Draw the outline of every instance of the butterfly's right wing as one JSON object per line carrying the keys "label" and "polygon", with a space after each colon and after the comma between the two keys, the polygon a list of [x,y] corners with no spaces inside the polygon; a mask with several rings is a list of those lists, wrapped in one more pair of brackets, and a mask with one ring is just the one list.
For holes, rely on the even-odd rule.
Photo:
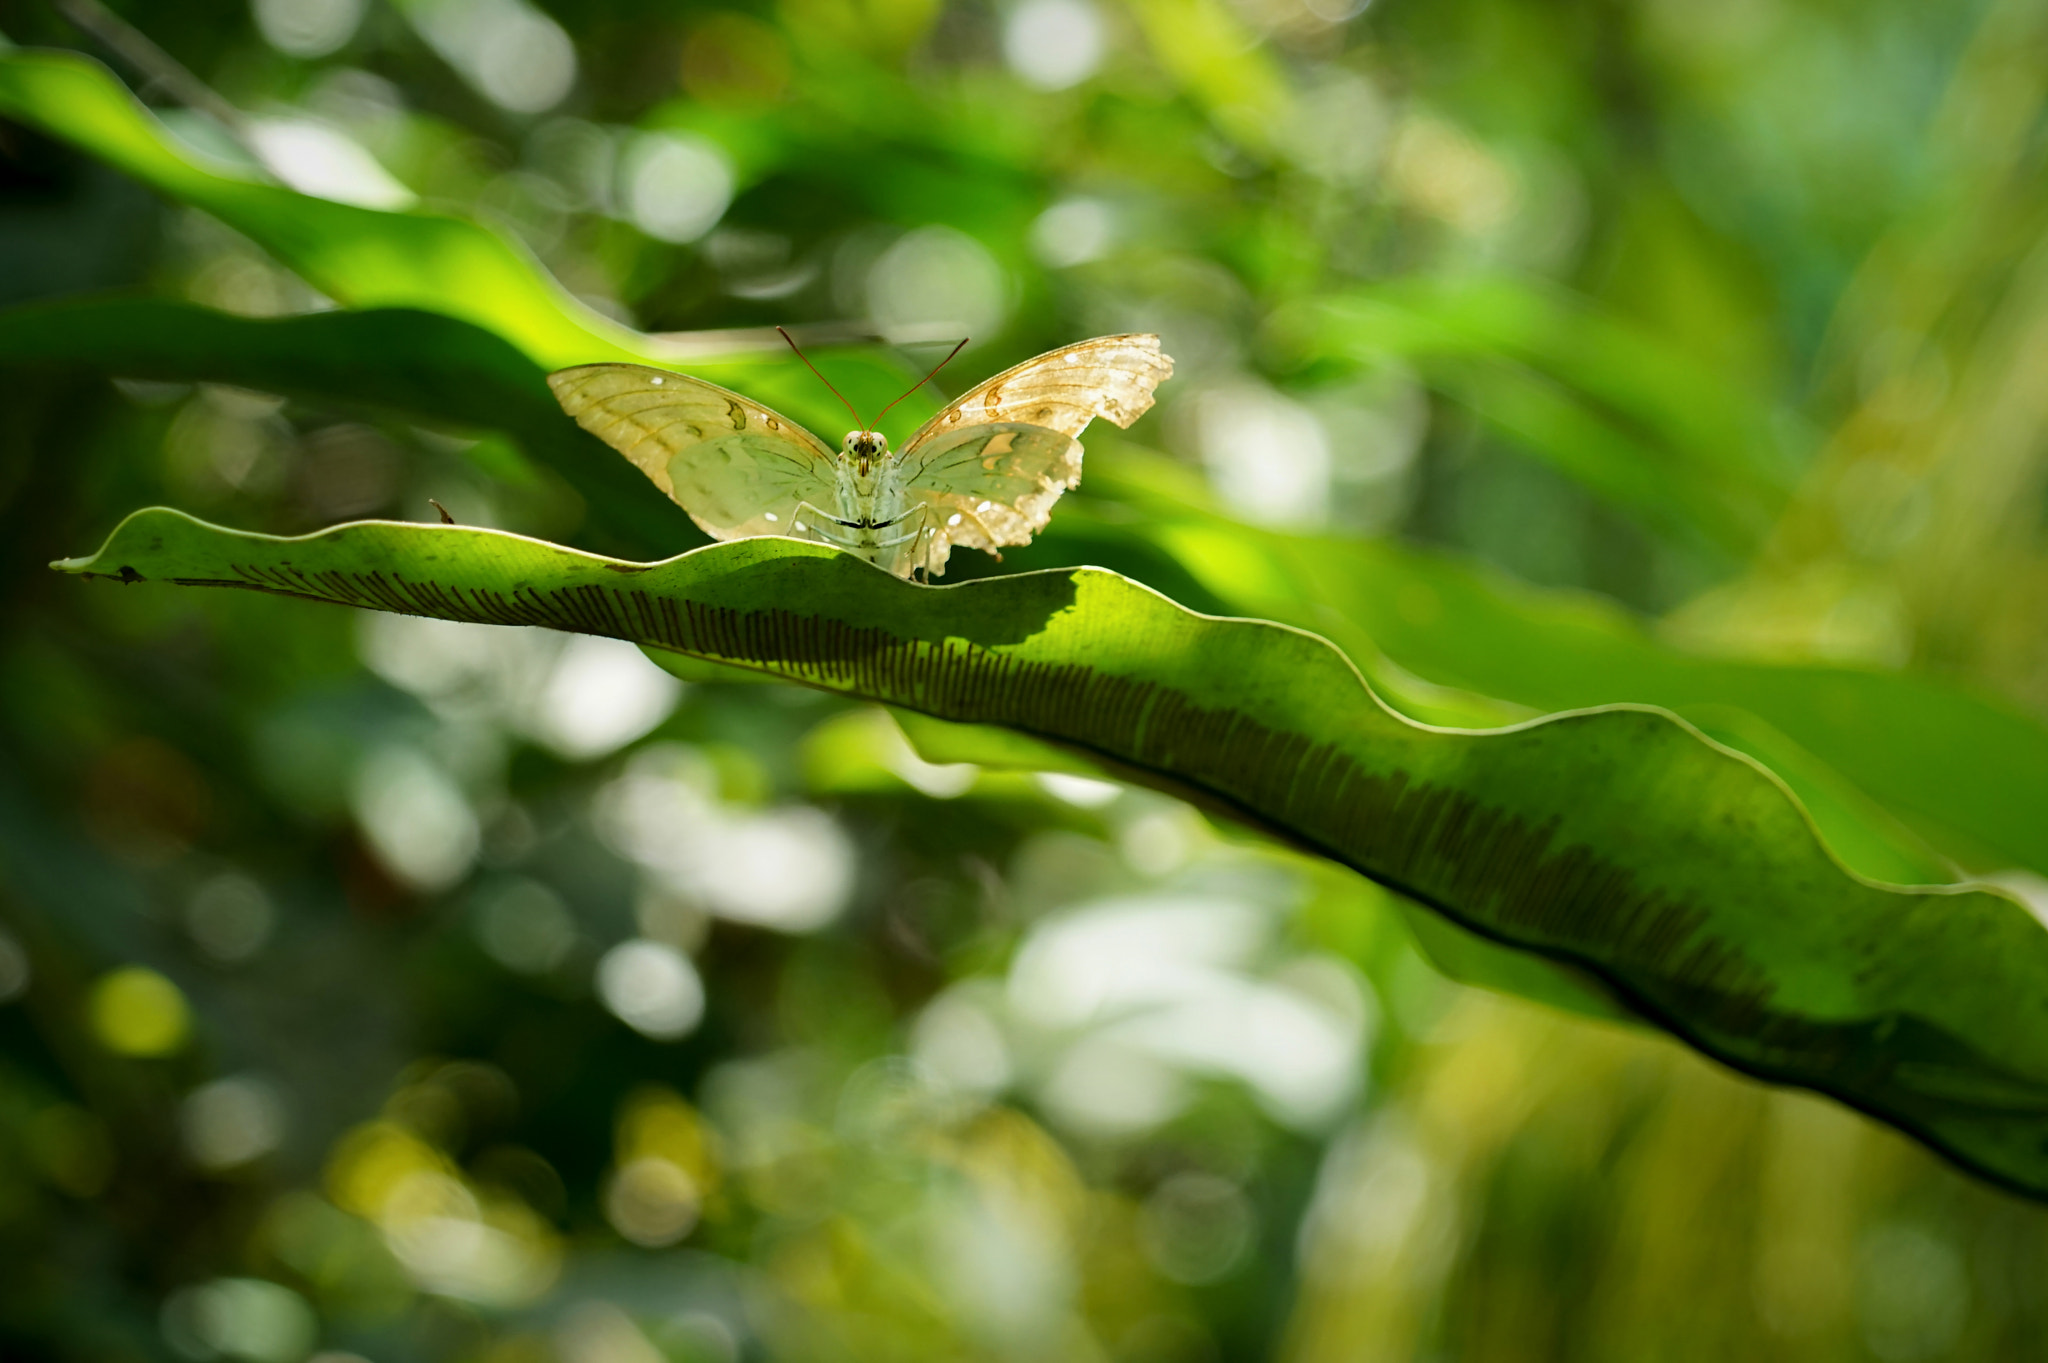
{"label": "butterfly's right wing", "polygon": [[560,404],[580,425],[625,455],[709,534],[718,539],[796,533],[798,505],[805,501],[829,510],[834,497],[834,454],[817,437],[776,413],[733,392],[689,376],[633,364],[605,363],[563,369],[547,379]]}
{"label": "butterfly's right wing", "polygon": [[919,564],[932,577],[942,573],[952,545],[965,545],[996,553],[999,547],[1026,544],[1046,525],[1054,502],[1081,479],[1083,451],[1078,436],[1098,416],[1126,428],[1152,406],[1154,389],[1174,371],[1155,334],[1132,334],[1094,338],[1039,355],[971,389],[922,426],[907,443],[900,458],[905,493],[912,504],[924,508]]}

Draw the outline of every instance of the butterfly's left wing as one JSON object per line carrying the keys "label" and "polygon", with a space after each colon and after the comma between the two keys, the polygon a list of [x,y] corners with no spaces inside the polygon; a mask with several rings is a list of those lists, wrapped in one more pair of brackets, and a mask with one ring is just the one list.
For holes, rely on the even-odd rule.
{"label": "butterfly's left wing", "polygon": [[547,381],[565,411],[586,429],[622,453],[715,539],[805,533],[800,518],[803,503],[828,504],[833,495],[834,455],[819,439],[787,418],[743,396],[694,377],[635,364],[601,363],[556,371]]}
{"label": "butterfly's left wing", "polygon": [[912,505],[925,507],[929,541],[922,557],[929,574],[941,572],[953,543],[994,552],[999,546],[1026,544],[1047,522],[1057,497],[1080,481],[1083,451],[1078,437],[1093,418],[1102,417],[1126,428],[1152,406],[1155,387],[1172,373],[1172,360],[1161,352],[1157,335],[1125,335],[1097,338],[1054,350],[1014,367],[964,394],[916,432],[899,457],[904,489]]}

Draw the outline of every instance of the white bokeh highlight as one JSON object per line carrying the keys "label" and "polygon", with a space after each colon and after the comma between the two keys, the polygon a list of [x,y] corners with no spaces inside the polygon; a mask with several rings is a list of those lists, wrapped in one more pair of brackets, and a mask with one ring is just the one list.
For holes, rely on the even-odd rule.
{"label": "white bokeh highlight", "polygon": [[944,991],[923,1009],[913,1027],[909,1052],[921,1071],[948,1089],[978,1096],[994,1095],[1009,1085],[1014,1076],[1014,1067],[997,1013],[1001,1001],[976,998],[978,981]]}
{"label": "white bokeh highlight", "polygon": [[1218,498],[1242,518],[1261,524],[1285,527],[1315,526],[1327,518],[1332,486],[1332,456],[1327,432],[1312,410],[1255,381],[1245,379],[1213,385],[1193,399],[1196,444]]}
{"label": "white bokeh highlight", "polygon": [[222,1172],[243,1166],[275,1150],[284,1137],[286,1118],[284,1102],[276,1087],[258,1076],[242,1075],[219,1079],[193,1090],[179,1107],[179,1125],[185,1151],[195,1165],[210,1172]]}
{"label": "white bokeh highlight", "polygon": [[1097,199],[1081,197],[1061,201],[1046,209],[1033,223],[1030,240],[1033,253],[1041,263],[1051,268],[1070,268],[1097,260],[1107,253],[1115,243],[1117,225],[1114,213],[1108,205]]}
{"label": "white bokeh highlight", "polygon": [[673,711],[681,695],[681,683],[647,659],[636,646],[621,640],[591,636],[572,636],[564,643],[529,714],[529,732],[567,758],[584,760],[609,754],[652,731]]}
{"label": "white bokeh highlight", "polygon": [[696,241],[717,225],[729,206],[736,188],[735,172],[723,151],[707,139],[686,133],[660,132],[639,135],[629,144],[622,160],[623,199],[628,217],[640,229],[658,240],[678,244]]}
{"label": "white bokeh highlight", "polygon": [[1035,781],[1046,793],[1063,802],[1084,809],[1101,809],[1116,801],[1124,790],[1117,783],[1068,773],[1046,772],[1036,774]]}
{"label": "white bokeh highlight", "polygon": [[178,1354],[193,1359],[229,1358],[242,1363],[300,1363],[310,1353],[318,1337],[319,1320],[309,1302],[288,1287],[259,1278],[223,1278],[177,1290],[164,1302],[161,1323],[164,1336]]}
{"label": "white bokeh highlight", "polygon": [[1000,264],[977,240],[950,227],[931,225],[904,234],[879,255],[868,273],[866,292],[870,315],[886,333],[918,339],[988,336],[999,329],[1009,308],[1009,282]]}
{"label": "white bokeh highlight", "polygon": [[1024,82],[1045,90],[1067,89],[1091,77],[1099,68],[1105,55],[1106,35],[1101,12],[1086,0],[1024,0],[1011,13],[1004,25],[1002,42],[1005,62]]}
{"label": "white bokeh highlight", "polygon": [[365,663],[383,679],[419,697],[445,721],[487,724],[517,733],[574,760],[590,760],[618,750],[661,725],[682,698],[684,686],[624,641],[529,628],[460,623],[368,611],[359,618],[358,650]]}
{"label": "white bokeh highlight", "polygon": [[1038,1096],[1064,1125],[1106,1134],[1137,1132],[1171,1119],[1187,1102],[1193,1077],[1219,1078],[1243,1085],[1274,1119],[1301,1130],[1319,1129],[1347,1107],[1358,1091],[1373,1020],[1367,987],[1348,966],[1326,956],[1298,955],[1261,966],[1271,955],[1277,919],[1271,910],[1249,902],[1164,892],[1102,901],[1047,918],[1031,929],[1013,962],[1004,994],[1015,1044],[1035,1052]]}
{"label": "white bokeh highlight", "polygon": [[345,46],[355,35],[367,9],[367,0],[252,0],[252,16],[264,40],[280,52],[305,60],[327,56]]}
{"label": "white bokeh highlight", "polygon": [[666,1041],[679,1039],[695,1029],[703,1015],[705,996],[702,981],[688,957],[668,944],[647,939],[633,939],[615,946],[600,959],[596,974],[597,991],[605,1007],[629,1026],[650,1038]]}
{"label": "white bokeh highlight", "polygon": [[265,167],[290,187],[311,196],[373,209],[394,210],[413,206],[417,197],[391,174],[362,145],[336,127],[309,119],[258,119],[247,123],[247,136]]}
{"label": "white bokeh highlight", "polygon": [[411,0],[400,7],[429,45],[482,95],[510,112],[532,114],[551,109],[565,98],[576,80],[577,64],[573,43],[558,23],[523,0]]}
{"label": "white bokeh highlight", "polygon": [[600,794],[597,810],[599,831],[613,847],[655,876],[668,890],[722,918],[789,933],[815,932],[840,916],[852,892],[857,859],[851,841],[830,815],[804,804],[757,810],[727,806],[719,797],[716,775],[700,752],[672,743],[645,750]]}
{"label": "white bokeh highlight", "polygon": [[355,817],[377,859],[393,876],[422,892],[432,893],[450,888],[466,875],[480,847],[480,829],[477,817],[454,778],[416,749],[389,745],[373,752],[358,770],[351,795]]}

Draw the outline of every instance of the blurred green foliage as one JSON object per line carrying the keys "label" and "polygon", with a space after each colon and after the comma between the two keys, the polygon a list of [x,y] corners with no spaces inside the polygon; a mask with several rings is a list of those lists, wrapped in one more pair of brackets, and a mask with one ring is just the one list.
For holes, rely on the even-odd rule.
{"label": "blurred green foliage", "polygon": [[[349,615],[261,597],[77,584],[44,571],[148,501],[275,533],[366,515],[457,518],[646,557],[698,543],[685,518],[557,445],[484,332],[529,367],[634,351],[687,356],[830,433],[836,408],[757,338],[778,321],[849,342],[820,361],[865,403],[966,327],[979,374],[1081,334],[1156,328],[1181,370],[1130,437],[1090,434],[1090,479],[1014,566],[1102,562],[1202,609],[1274,615],[1331,635],[1408,714],[1476,727],[1611,700],[1665,703],[1785,774],[1851,865],[1990,875],[2041,901],[2047,696],[2039,141],[2048,9],[2014,0],[1948,6],[1384,0],[1362,13],[1334,0],[790,0],[757,9],[481,0],[266,0],[115,8],[240,114],[212,117],[168,74],[21,0],[0,10],[6,38],[111,59],[166,132],[73,57],[5,53],[0,87],[0,379],[5,610],[0,662],[0,1352],[26,1358],[719,1360],[741,1358],[2017,1358],[2048,1340],[2048,1219],[1838,1108],[1732,1079],[1664,1042],[1447,983],[1382,893],[1144,792],[924,762],[883,714],[776,687],[670,681],[596,642]],[[459,320],[482,411],[281,364],[230,320],[327,306],[424,308]],[[127,349],[64,342],[85,307],[134,309]],[[333,257],[291,234],[305,202],[313,193],[361,249]],[[384,345],[457,345],[420,320]]]}

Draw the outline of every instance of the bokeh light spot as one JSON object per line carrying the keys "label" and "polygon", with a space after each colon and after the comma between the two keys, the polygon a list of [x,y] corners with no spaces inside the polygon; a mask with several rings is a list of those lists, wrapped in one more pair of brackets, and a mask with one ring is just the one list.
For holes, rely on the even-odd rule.
{"label": "bokeh light spot", "polygon": [[1312,526],[1326,517],[1331,485],[1331,456],[1327,434],[1312,411],[1271,389],[1248,380],[1235,383],[1219,383],[1200,393],[1193,404],[1199,451],[1219,498],[1247,520],[1278,526]]}
{"label": "bokeh light spot", "polygon": [[477,901],[474,924],[478,940],[488,954],[506,968],[525,974],[542,974],[559,965],[573,947],[577,936],[576,924],[561,896],[544,882],[519,877],[486,890]]}
{"label": "bokeh light spot", "polygon": [[235,872],[226,872],[206,879],[193,893],[186,906],[184,922],[187,933],[207,956],[223,964],[235,964],[252,958],[267,944],[275,925],[275,913],[269,897],[260,884],[248,876]]}
{"label": "bokeh light spot", "polygon": [[223,1358],[243,1363],[297,1363],[306,1358],[318,1336],[318,1319],[303,1297],[281,1284],[253,1278],[225,1278],[174,1292],[164,1304],[161,1323],[166,1342],[185,1357],[196,1360]]}
{"label": "bokeh light spot", "polygon": [[1067,773],[1047,772],[1038,774],[1036,779],[1041,788],[1059,800],[1083,809],[1102,808],[1114,802],[1122,793],[1123,788],[1116,783]]}
{"label": "bokeh light spot", "polygon": [[566,642],[541,693],[533,723],[538,736],[559,753],[574,760],[586,760],[610,753],[654,729],[672,713],[682,694],[682,683],[652,663],[636,646],[621,640],[577,635]]}
{"label": "bokeh light spot", "polygon": [[1132,1135],[1158,1126],[1180,1113],[1190,1098],[1188,1086],[1177,1070],[1149,1054],[1104,1035],[1086,1037],[1067,1051],[1040,1087],[1040,1095],[1048,1110],[1065,1125],[1076,1130],[1104,1136]]}
{"label": "bokeh light spot", "polygon": [[34,977],[28,952],[17,939],[0,929],[0,1004],[11,1002],[25,993]]}
{"label": "bokeh light spot", "polygon": [[1010,15],[1003,29],[1003,49],[1006,62],[1025,82],[1046,90],[1062,90],[1084,81],[1100,67],[1106,46],[1102,17],[1096,7],[1085,0],[1025,0]]}
{"label": "bokeh light spot", "polygon": [[272,119],[251,121],[248,134],[265,166],[291,187],[308,195],[369,208],[392,210],[410,207],[416,200],[412,192],[394,177],[360,144],[337,128],[306,119]]}
{"label": "bokeh light spot", "polygon": [[645,939],[634,939],[615,946],[602,957],[597,968],[597,986],[600,997],[611,1012],[636,1030],[656,1040],[675,1040],[691,1032],[701,1019],[705,1001],[703,986],[695,967],[686,956],[667,944]]}
{"label": "bokeh light spot", "polygon": [[821,810],[797,806],[736,820],[725,828],[721,853],[699,864],[697,887],[709,908],[725,918],[794,933],[814,931],[837,919],[851,891],[855,867],[853,848],[836,823]]}
{"label": "bokeh light spot", "polygon": [[653,1344],[631,1315],[610,1301],[588,1300],[577,1303],[565,1312],[554,1333],[555,1354],[564,1363],[666,1363],[667,1355]]}
{"label": "bokeh light spot", "polygon": [[1111,209],[1098,199],[1075,198],[1059,202],[1045,210],[1032,224],[1031,247],[1041,263],[1053,268],[1066,268],[1087,263],[1103,256],[1114,243],[1116,223]]}
{"label": "bokeh light spot", "polygon": [[908,232],[882,252],[868,272],[866,292],[870,313],[883,328],[907,340],[988,336],[999,329],[1008,309],[1009,281],[997,261],[977,240],[949,227],[934,225]]}
{"label": "bokeh light spot", "polygon": [[1177,1174],[1165,1180],[1146,1201],[1139,1220],[1139,1241],[1156,1267],[1170,1279],[1192,1286],[1222,1280],[1245,1259],[1253,1240],[1254,1218],[1250,1202],[1236,1184],[1210,1174],[1192,1172]]}
{"label": "bokeh light spot", "polygon": [[182,1048],[190,1034],[191,1014],[182,992],[169,979],[144,967],[126,967],[110,973],[97,981],[90,996],[90,1015],[95,1034],[104,1046],[119,1054],[140,1057],[157,1057],[171,1054]]}
{"label": "bokeh light spot", "polygon": [[688,243],[704,236],[723,216],[737,187],[733,170],[723,151],[706,139],[684,133],[662,132],[641,136],[631,144],[624,159],[624,200],[632,222],[648,235],[667,243]]}
{"label": "bokeh light spot", "polygon": [[912,1031],[911,1052],[920,1069],[948,1088],[975,1095],[993,1094],[1004,1088],[1012,1078],[1013,1064],[1001,1030],[989,1009],[974,1001],[965,990],[955,989],[940,995],[922,1011]]}
{"label": "bokeh light spot", "polygon": [[273,1085],[259,1077],[243,1075],[218,1079],[191,1092],[180,1107],[180,1127],[186,1152],[198,1167],[211,1171],[226,1171],[249,1163],[274,1150],[283,1138],[286,1110],[281,1096]]}
{"label": "bokeh light spot", "polygon": [[259,31],[269,45],[290,56],[309,59],[326,56],[340,49],[355,35],[367,8],[367,0],[253,0],[252,13]]}
{"label": "bokeh light spot", "polygon": [[574,84],[577,68],[574,45],[558,23],[522,0],[414,0],[402,8],[428,43],[480,93],[509,111],[536,114],[558,105]]}
{"label": "bokeh light spot", "polygon": [[700,1192],[694,1179],[674,1162],[654,1155],[630,1161],[616,1171],[605,1190],[604,1207],[607,1219],[625,1239],[646,1248],[666,1247],[683,1239],[696,1226],[700,1208]]}
{"label": "bokeh light spot", "polygon": [[394,874],[420,891],[432,892],[450,888],[466,874],[479,848],[480,831],[477,819],[459,788],[440,768],[414,749],[391,746],[374,752],[358,773],[353,794],[357,819],[380,861]]}

